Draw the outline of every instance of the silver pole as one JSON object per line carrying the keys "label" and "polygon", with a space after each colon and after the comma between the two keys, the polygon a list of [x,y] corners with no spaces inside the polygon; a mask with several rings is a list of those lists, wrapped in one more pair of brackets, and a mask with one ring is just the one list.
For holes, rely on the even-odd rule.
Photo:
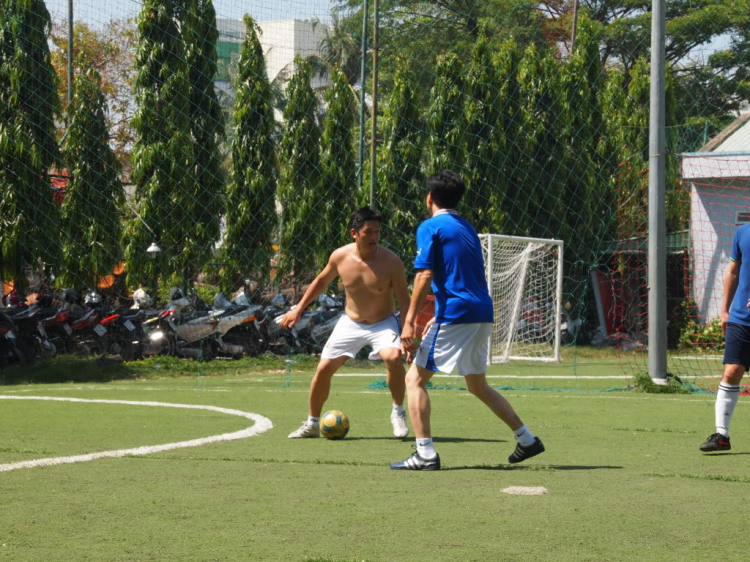
{"label": "silver pole", "polygon": [[366,122],[365,117],[366,103],[365,99],[366,93],[365,85],[366,79],[366,63],[368,20],[368,0],[364,0],[363,7],[363,24],[361,54],[360,106],[359,149],[359,162],[357,180],[358,178],[358,187],[361,189],[363,185],[364,163],[364,154],[365,150],[364,141],[364,137]]}
{"label": "silver pole", "polygon": [[665,201],[666,187],[665,120],[665,0],[652,0],[651,76],[650,91],[649,167],[649,231],[648,254],[648,352],[649,375],[654,382],[665,384],[667,371],[666,312],[666,214]]}
{"label": "silver pole", "polygon": [[67,99],[69,105],[72,102],[73,92],[73,53],[74,49],[73,34],[73,4],[74,0],[68,0],[68,35],[67,54],[68,60],[67,77],[68,81],[67,90]]}
{"label": "silver pole", "polygon": [[376,197],[377,167],[376,153],[377,141],[377,127],[378,95],[377,89],[378,85],[378,43],[379,11],[378,0],[374,0],[373,9],[373,40],[372,99],[372,125],[370,173],[370,207],[375,208]]}
{"label": "silver pole", "polygon": [[577,32],[578,13],[579,5],[578,0],[574,0],[573,15],[572,27],[571,36],[571,46],[570,50],[571,56],[574,51]]}

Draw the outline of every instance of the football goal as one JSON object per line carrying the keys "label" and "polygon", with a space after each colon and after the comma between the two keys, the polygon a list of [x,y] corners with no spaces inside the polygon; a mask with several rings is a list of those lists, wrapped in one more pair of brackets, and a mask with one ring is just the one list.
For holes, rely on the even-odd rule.
{"label": "football goal", "polygon": [[563,262],[563,242],[559,240],[530,238],[488,234],[480,236],[485,261],[488,286],[494,305],[494,324],[490,342],[489,363],[500,363],[512,360],[560,362],[561,309]]}

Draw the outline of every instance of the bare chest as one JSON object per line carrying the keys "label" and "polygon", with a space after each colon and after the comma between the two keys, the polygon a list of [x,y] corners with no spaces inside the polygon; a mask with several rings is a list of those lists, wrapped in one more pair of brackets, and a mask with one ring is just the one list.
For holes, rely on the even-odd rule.
{"label": "bare chest", "polygon": [[353,259],[349,259],[343,267],[339,266],[339,274],[345,288],[348,293],[358,293],[362,292],[379,293],[383,293],[391,289],[390,271],[386,264],[379,262],[371,262],[369,263]]}

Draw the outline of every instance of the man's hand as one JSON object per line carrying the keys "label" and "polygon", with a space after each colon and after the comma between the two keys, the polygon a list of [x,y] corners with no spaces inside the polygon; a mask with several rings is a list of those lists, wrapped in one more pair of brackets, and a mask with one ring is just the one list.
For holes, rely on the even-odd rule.
{"label": "man's hand", "polygon": [[298,306],[283,315],[281,322],[282,328],[287,329],[291,328],[298,322],[303,311],[301,307]]}
{"label": "man's hand", "polygon": [[431,319],[426,322],[423,329],[422,335],[424,338],[424,334],[426,334],[435,321],[434,315]]}
{"label": "man's hand", "polygon": [[[727,312],[722,312],[721,317],[720,325],[722,330],[722,332],[725,336],[726,330],[727,324],[729,317],[729,313]],[[748,300],[748,309],[750,309],[750,300]]]}
{"label": "man's hand", "polygon": [[418,346],[414,338],[414,323],[406,322],[403,327],[401,337],[402,350],[407,356],[407,362],[410,363],[413,361],[414,355]]}

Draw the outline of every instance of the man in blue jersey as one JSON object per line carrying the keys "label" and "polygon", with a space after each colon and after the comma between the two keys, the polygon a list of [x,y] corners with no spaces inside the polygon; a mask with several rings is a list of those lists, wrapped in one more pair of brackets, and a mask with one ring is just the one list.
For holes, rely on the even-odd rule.
{"label": "man in blue jersey", "polygon": [[699,447],[702,452],[730,451],[729,426],[739,397],[740,383],[744,374],[750,367],[750,225],[742,225],[735,231],[730,254],[730,262],[724,278],[724,295],[722,305],[721,326],[725,335],[724,370],[723,377],[718,389],[715,406],[715,415],[716,431]]}
{"label": "man in blue jersey", "polygon": [[[465,191],[464,181],[455,173],[446,169],[427,178],[427,205],[432,217],[420,224],[417,233],[417,255],[414,266],[418,271],[401,335],[402,346],[413,363],[406,377],[409,412],[416,435],[417,451],[405,460],[391,464],[391,469],[410,470],[440,470],[440,459],[434,448],[430,424],[431,405],[426,386],[435,371],[450,373],[455,369],[465,380],[468,390],[477,397],[514,431],[517,441],[516,449],[508,459],[510,463],[518,463],[545,451],[542,441],[528,430],[507,400],[488,385],[485,376],[493,318],[493,303],[488,291],[480,241],[472,226],[454,211]],[[435,295],[435,317],[425,328],[421,344],[417,347],[414,338],[417,314],[431,286]]]}

